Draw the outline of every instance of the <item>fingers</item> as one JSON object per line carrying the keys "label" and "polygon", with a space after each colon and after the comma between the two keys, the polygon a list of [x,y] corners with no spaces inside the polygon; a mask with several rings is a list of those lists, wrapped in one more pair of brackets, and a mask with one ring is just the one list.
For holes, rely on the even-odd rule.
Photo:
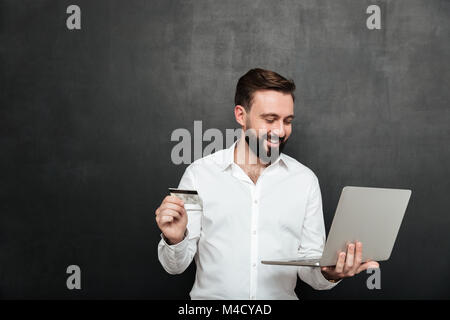
{"label": "fingers", "polygon": [[158,225],[161,225],[172,222],[176,219],[180,219],[183,214],[186,214],[186,210],[185,210],[183,201],[175,196],[166,196],[163,201],[160,207],[156,209],[155,213],[156,217],[155,218]]}
{"label": "fingers", "polygon": [[357,269],[357,273],[359,273],[367,269],[368,267],[367,263],[363,263],[365,264],[361,264],[359,268]]}
{"label": "fingers", "polygon": [[169,195],[165,197],[162,203],[163,204],[167,203],[171,203],[176,204],[180,206],[184,206],[184,202],[179,198],[175,196],[173,196]]}
{"label": "fingers", "polygon": [[[347,252],[340,252],[338,256],[338,260],[334,269],[334,271],[338,276],[343,277],[351,277],[363,271],[368,269],[379,268],[379,264],[375,261],[369,260],[362,264],[362,243],[358,241],[359,242],[353,243],[349,243],[347,246]],[[324,267],[321,270],[326,272],[330,270]]]}
{"label": "fingers", "polygon": [[344,272],[347,273],[351,273],[353,268],[354,262],[355,249],[355,245],[353,243],[349,243],[347,247],[347,254],[344,268]]}
{"label": "fingers", "polygon": [[159,217],[159,223],[162,224],[173,222],[173,219],[175,219],[171,216],[163,216]]}
{"label": "fingers", "polygon": [[170,215],[165,214],[161,214],[156,216],[156,220],[157,224],[161,227],[163,225],[167,223],[173,222],[176,217],[169,214]]}
{"label": "fingers", "polygon": [[355,243],[349,243],[347,246],[347,252],[342,252],[339,254],[335,269],[336,272],[344,274],[347,276],[352,276],[357,273],[362,261],[362,242],[357,242]]}
{"label": "fingers", "polygon": [[362,271],[360,267],[361,267],[362,259],[362,247],[363,247],[362,243],[358,241],[355,245],[355,255],[354,259],[353,266],[349,271],[349,275],[352,276],[361,272]]}
{"label": "fingers", "polygon": [[357,241],[359,242],[356,242],[356,251],[354,264],[354,268],[357,270],[362,262],[362,250],[363,246],[361,242]]}
{"label": "fingers", "polygon": [[[178,218],[182,215],[187,213],[184,207],[183,203],[181,199],[173,199],[177,197],[175,197],[167,196],[162,203],[160,207],[156,209],[155,214],[156,216],[161,215],[170,215],[176,217],[174,218]],[[179,214],[175,215],[174,212]]]}
{"label": "fingers", "polygon": [[363,271],[368,269],[372,269],[379,268],[379,266],[378,262],[369,260],[368,262],[361,264],[359,268],[358,268],[356,272],[359,273]]}
{"label": "fingers", "polygon": [[174,210],[170,209],[165,209],[160,213],[156,215],[156,220],[159,225],[163,225],[167,223],[173,222],[176,218],[177,219],[181,218],[181,214],[178,212]]}
{"label": "fingers", "polygon": [[176,219],[180,218],[181,216],[180,212],[177,211],[172,209],[166,209],[160,212],[162,213],[158,214],[162,217],[165,216],[171,216]]}
{"label": "fingers", "polygon": [[339,257],[338,255],[338,260],[335,267],[335,272],[340,273],[342,273],[344,269],[345,262],[345,258],[346,256],[345,252],[340,252]]}
{"label": "fingers", "polygon": [[174,203],[168,202],[162,204],[159,209],[160,209],[160,213],[163,211],[168,210],[172,210],[176,211],[180,213],[183,213],[184,211],[184,207]]}

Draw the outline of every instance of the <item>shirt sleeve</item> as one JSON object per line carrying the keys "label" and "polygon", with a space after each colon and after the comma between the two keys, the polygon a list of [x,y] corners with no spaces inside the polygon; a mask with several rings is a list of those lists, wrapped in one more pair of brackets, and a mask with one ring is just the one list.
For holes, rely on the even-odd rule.
{"label": "shirt sleeve", "polygon": [[[170,274],[179,274],[185,271],[192,261],[197,251],[197,244],[200,236],[201,226],[202,209],[200,206],[189,204],[185,204],[185,208],[188,216],[187,228],[184,239],[179,243],[172,245],[168,244],[163,234],[161,232],[161,239],[158,245],[158,259],[165,270]],[[192,164],[187,167],[180,181],[178,188],[180,189],[197,190]]]}
{"label": "shirt sleeve", "polygon": [[[326,237],[323,217],[321,191],[317,177],[314,175],[313,181],[310,189],[305,216],[299,250],[299,255],[307,257],[320,257],[323,252]],[[298,268],[298,274],[301,280],[308,284],[313,288],[317,290],[325,290],[333,288],[339,281],[335,283],[328,281],[323,275],[320,267],[312,267],[302,266]]]}

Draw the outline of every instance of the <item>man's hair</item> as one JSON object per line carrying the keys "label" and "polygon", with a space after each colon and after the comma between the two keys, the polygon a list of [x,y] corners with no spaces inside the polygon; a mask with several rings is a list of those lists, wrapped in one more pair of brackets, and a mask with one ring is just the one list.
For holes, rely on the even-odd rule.
{"label": "man's hair", "polygon": [[285,93],[290,93],[294,102],[295,100],[294,92],[296,87],[294,81],[287,79],[275,72],[259,68],[255,68],[250,70],[239,79],[236,87],[235,100],[235,105],[242,105],[248,113],[249,112],[253,101],[254,93],[259,90],[273,90]]}

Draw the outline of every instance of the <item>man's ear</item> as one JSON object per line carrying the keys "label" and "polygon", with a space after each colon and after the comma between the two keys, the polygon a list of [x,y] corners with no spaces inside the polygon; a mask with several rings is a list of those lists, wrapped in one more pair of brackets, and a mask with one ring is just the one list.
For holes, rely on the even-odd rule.
{"label": "man's ear", "polygon": [[236,105],[234,109],[235,117],[236,121],[243,127],[245,127],[247,114],[246,111],[244,107],[240,105]]}

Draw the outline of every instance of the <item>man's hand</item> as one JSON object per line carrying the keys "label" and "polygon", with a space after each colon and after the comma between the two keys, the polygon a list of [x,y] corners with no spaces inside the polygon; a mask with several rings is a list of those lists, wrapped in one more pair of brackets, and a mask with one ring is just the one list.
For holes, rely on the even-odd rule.
{"label": "man's hand", "polygon": [[182,200],[175,196],[166,196],[162,202],[159,208],[156,209],[155,213],[156,217],[156,221],[158,226],[171,245],[181,242],[184,238],[185,233],[188,220],[186,211]]}
{"label": "man's hand", "polygon": [[[338,260],[335,267],[321,267],[322,273],[326,279],[331,280],[337,280],[348,277],[351,277],[367,269],[371,268],[379,268],[378,262],[369,260],[362,264],[362,242],[357,242],[348,244],[347,249],[347,254],[344,252],[340,252],[338,256]],[[354,251],[356,246],[356,252]]]}

